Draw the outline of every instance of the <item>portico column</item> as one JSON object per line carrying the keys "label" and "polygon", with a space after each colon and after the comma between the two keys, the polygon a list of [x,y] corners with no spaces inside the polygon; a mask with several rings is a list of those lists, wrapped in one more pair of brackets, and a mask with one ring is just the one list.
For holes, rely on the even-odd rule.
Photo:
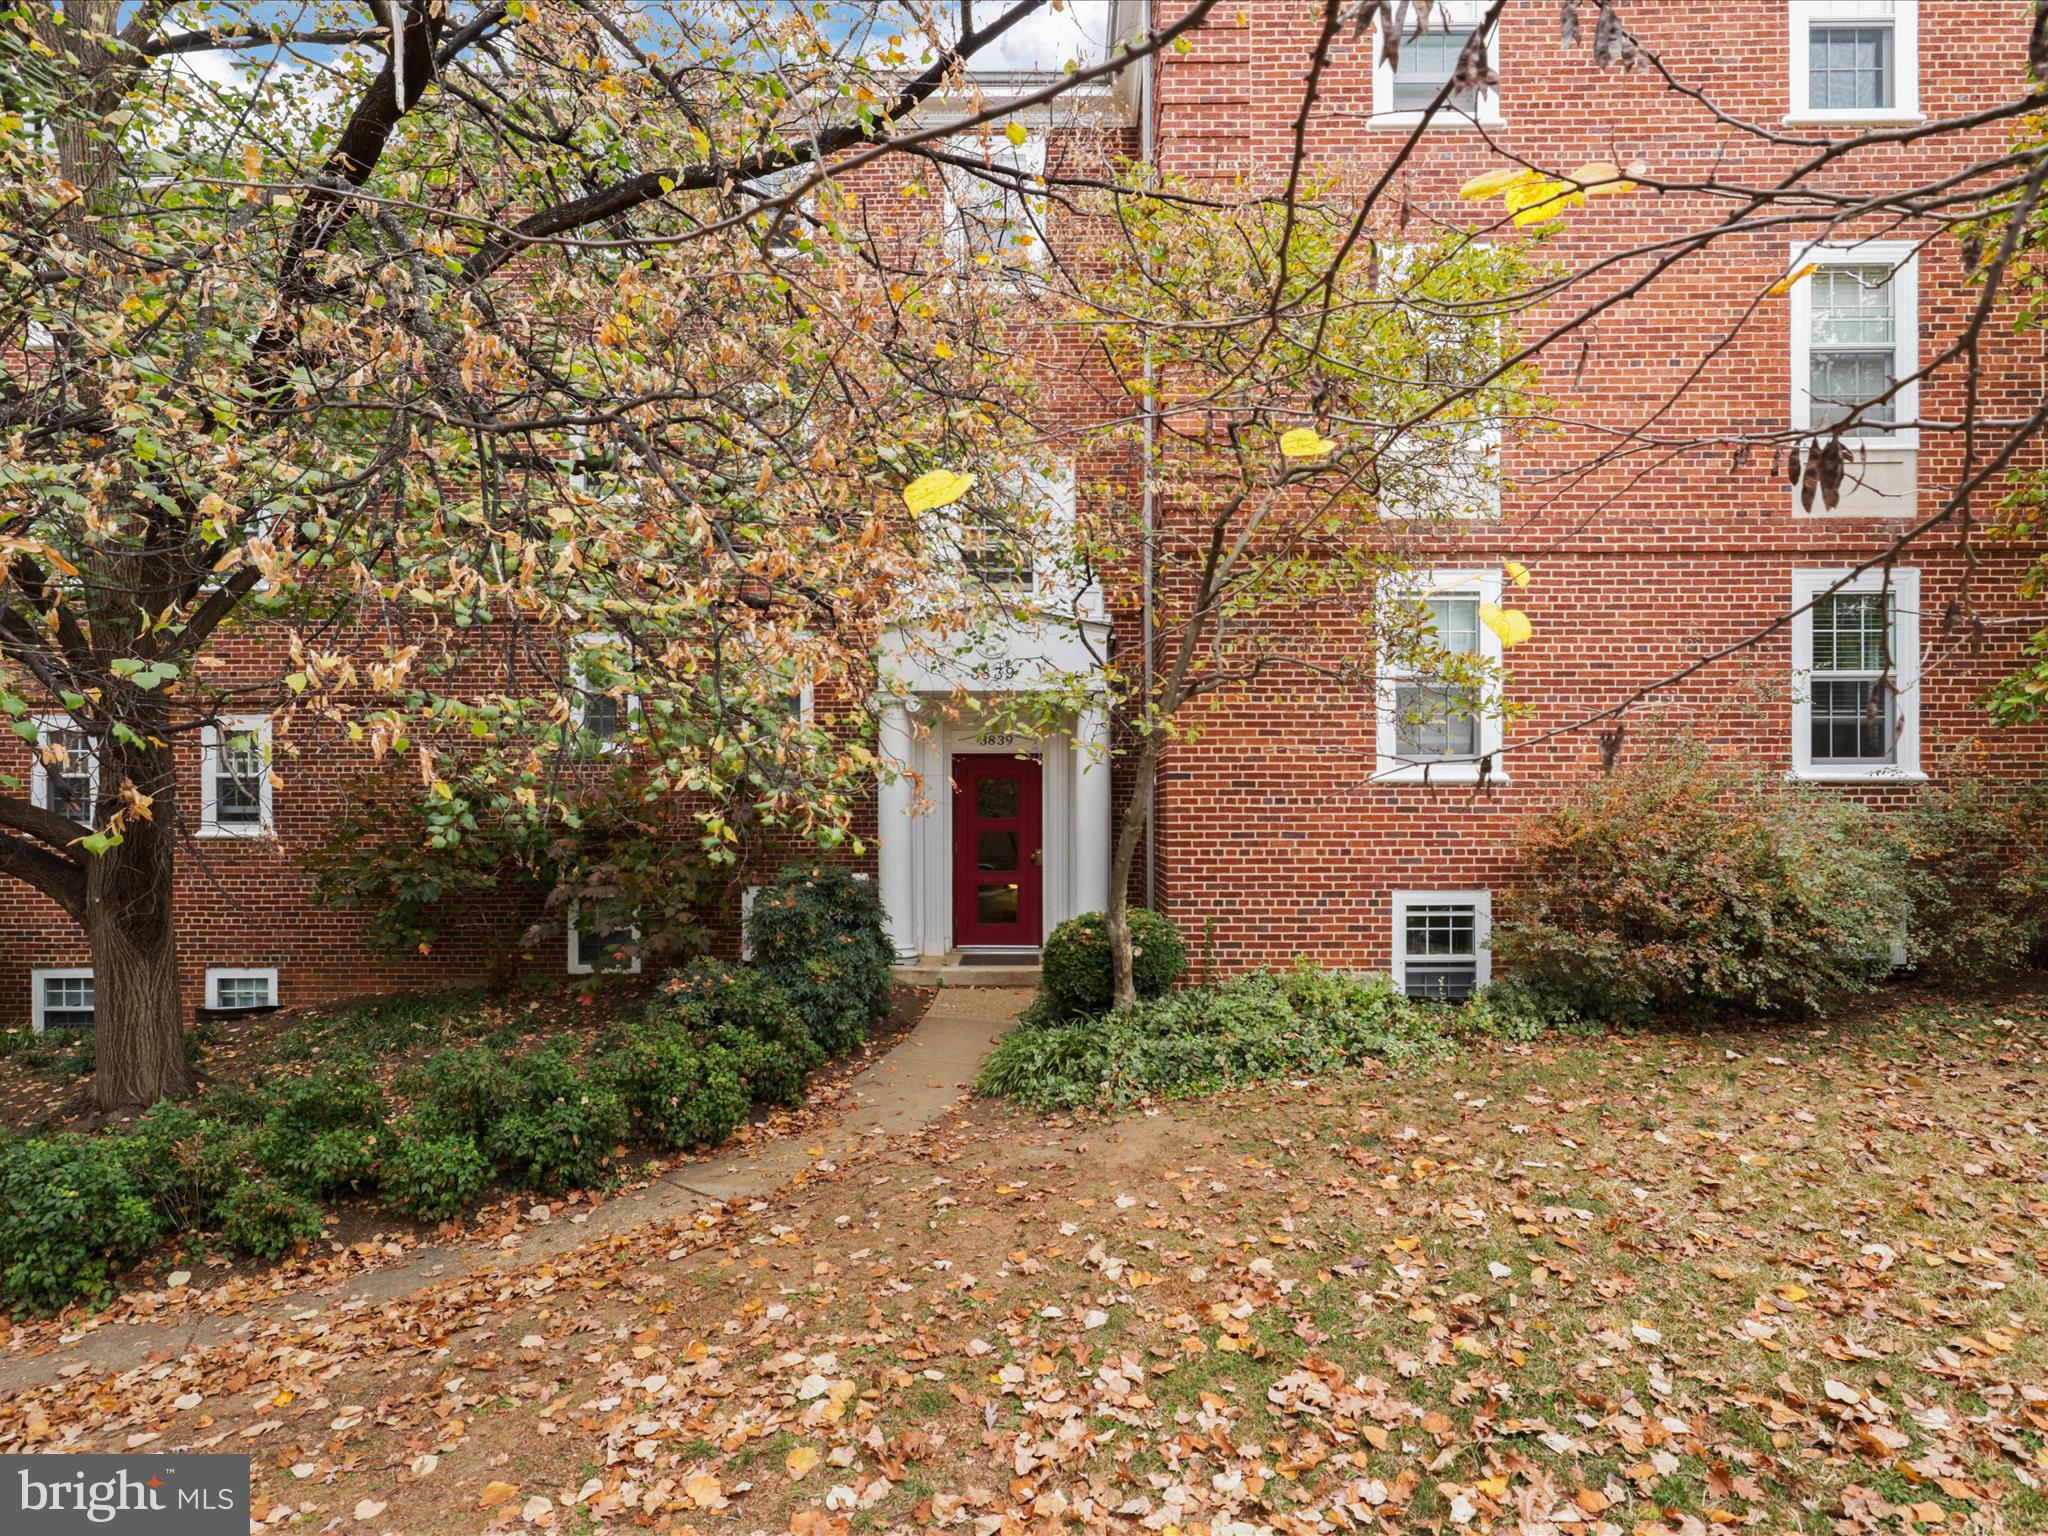
{"label": "portico column", "polygon": [[1101,910],[1107,906],[1111,848],[1111,767],[1108,751],[1109,735],[1107,713],[1101,706],[1089,706],[1077,716],[1073,737],[1075,754],[1073,835],[1074,907],[1075,914]]}
{"label": "portico column", "polygon": [[913,959],[919,955],[917,896],[912,853],[915,788],[909,774],[913,742],[907,707],[903,701],[893,700],[881,707],[877,745],[883,765],[878,786],[877,856],[879,895],[884,908],[887,931],[900,958]]}

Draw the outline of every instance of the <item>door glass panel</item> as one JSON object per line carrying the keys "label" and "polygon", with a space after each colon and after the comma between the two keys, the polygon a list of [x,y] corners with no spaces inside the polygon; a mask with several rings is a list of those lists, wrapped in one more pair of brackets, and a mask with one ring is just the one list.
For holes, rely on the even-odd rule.
{"label": "door glass panel", "polygon": [[977,920],[985,924],[1015,924],[1020,918],[1020,888],[1017,884],[981,885],[977,891]]}
{"label": "door glass panel", "polygon": [[1013,831],[979,831],[977,865],[978,869],[1001,871],[1019,868],[1017,834]]}
{"label": "door glass panel", "polygon": [[1019,781],[1008,777],[988,777],[977,780],[975,787],[975,815],[980,818],[998,819],[1015,817],[1018,813],[1019,801]]}

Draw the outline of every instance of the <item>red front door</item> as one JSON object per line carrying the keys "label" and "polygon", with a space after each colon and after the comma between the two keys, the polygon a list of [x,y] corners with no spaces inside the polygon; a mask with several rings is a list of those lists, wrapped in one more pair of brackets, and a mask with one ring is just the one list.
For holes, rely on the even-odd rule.
{"label": "red front door", "polygon": [[954,759],[953,845],[955,945],[1036,946],[1041,938],[1041,774],[1039,761],[1006,756],[963,754]]}

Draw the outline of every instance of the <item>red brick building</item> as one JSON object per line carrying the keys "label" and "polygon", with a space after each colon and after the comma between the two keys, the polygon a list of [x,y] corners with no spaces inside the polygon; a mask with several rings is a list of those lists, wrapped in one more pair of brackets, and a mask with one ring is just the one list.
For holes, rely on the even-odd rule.
{"label": "red brick building", "polygon": [[[1454,30],[1408,43],[1390,66],[1375,27],[1336,34],[1304,140],[1306,162],[1363,186],[1403,157],[1391,191],[1419,218],[1473,227],[1498,215],[1456,194],[1508,153],[1548,167],[1641,162],[1651,180],[1694,188],[1603,200],[1565,224],[1550,254],[1588,277],[1557,298],[1556,319],[1600,305],[1596,319],[1543,357],[1545,389],[1568,404],[1553,432],[1506,448],[1495,503],[1405,534],[1435,578],[1431,617],[1444,644],[1498,651],[1476,608],[1500,600],[1504,560],[1527,567],[1534,637],[1504,658],[1514,712],[1422,721],[1413,706],[1430,681],[1389,671],[1364,690],[1290,673],[1203,706],[1198,737],[1169,753],[1134,894],[1167,911],[1222,970],[1305,959],[1454,991],[1485,980],[1492,893],[1513,879],[1517,826],[1602,765],[1600,731],[1566,729],[1641,692],[1622,752],[1679,726],[1834,793],[1894,804],[1974,747],[1980,772],[2039,775],[2048,734],[1994,729],[1976,699],[2017,661],[2030,624],[2016,585],[2031,551],[1979,547],[1969,597],[1989,626],[1951,627],[1966,558],[1941,526],[1909,543],[1892,567],[1821,596],[1940,507],[1963,472],[1963,370],[1946,369],[1897,397],[1837,507],[1803,507],[1775,451],[1738,452],[1737,438],[1824,426],[1830,409],[1879,393],[1961,332],[1975,300],[1952,245],[1881,209],[1833,221],[1789,219],[1710,244],[1644,283],[1661,250],[1723,217],[1747,187],[1773,187],[1839,137],[1896,132],[1816,174],[1835,194],[1917,184],[2001,152],[2008,126],[1911,134],[2021,94],[2030,8],[2007,0],[1633,0],[1625,19],[1659,67],[1602,67],[1588,41],[1563,42],[1553,0],[1510,0],[1488,50],[1500,81],[1423,122],[1484,3],[1438,0]],[[1032,950],[1053,922],[1103,904],[1111,829],[1124,792],[1105,704],[1030,742],[943,721],[939,704],[966,678],[980,691],[1030,687],[1032,668],[1143,651],[1139,573],[1120,569],[1052,604],[1073,616],[993,640],[962,674],[901,646],[893,693],[878,701],[881,753],[906,769],[878,783],[871,867],[905,958]],[[433,955],[396,964],[367,950],[353,915],[317,908],[300,858],[321,839],[354,763],[340,742],[303,749],[284,790],[245,802],[214,743],[192,756],[183,790],[195,823],[177,913],[189,996],[197,1006],[281,1002],[477,979],[533,915],[484,912]],[[1240,0],[1112,86],[1026,117],[1028,171],[1080,129],[1180,179],[1277,191],[1294,159],[1297,115],[1324,8],[1307,0]],[[75,1019],[87,995],[83,939],[54,908],[15,885],[0,887],[0,1018]],[[1988,415],[2019,417],[2043,396],[2041,346],[2001,325],[1987,332],[1980,380]],[[1058,337],[1046,338],[1048,437],[1084,422],[1099,403]],[[1173,19],[1180,0],[1068,0],[1102,39]],[[1110,479],[1143,496],[1139,466],[1082,464],[1047,485],[1055,499]],[[948,239],[973,240],[978,193],[948,194]],[[531,957],[542,968],[580,969],[573,932]],[[1161,542],[1189,535],[1183,508],[1147,506]],[[1358,616],[1309,612],[1303,633],[1336,636]],[[66,786],[38,768],[37,797],[61,804]],[[1815,270],[1781,297],[1771,285],[1810,262]],[[1057,208],[1032,210],[1058,248]],[[1730,646],[1730,658],[1664,682]]]}

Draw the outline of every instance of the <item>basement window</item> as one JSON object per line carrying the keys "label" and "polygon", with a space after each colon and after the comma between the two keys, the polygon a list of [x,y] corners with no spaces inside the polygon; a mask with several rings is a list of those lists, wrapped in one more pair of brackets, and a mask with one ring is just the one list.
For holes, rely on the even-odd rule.
{"label": "basement window", "polygon": [[90,1029],[95,1023],[95,993],[94,976],[91,968],[48,968],[31,971],[33,1030],[39,1034],[48,1029]]}
{"label": "basement window", "polygon": [[220,1012],[241,1012],[273,1009],[278,1006],[278,971],[274,968],[209,968],[206,974],[207,1008]]}
{"label": "basement window", "polygon": [[1466,1000],[1490,979],[1490,954],[1487,948],[1491,918],[1491,892],[1395,892],[1393,976],[1396,987],[1410,999],[1453,1002]]}
{"label": "basement window", "polygon": [[635,922],[620,923],[597,915],[585,920],[580,904],[572,904],[567,923],[567,970],[570,975],[638,974],[642,968],[638,949],[641,931]]}

